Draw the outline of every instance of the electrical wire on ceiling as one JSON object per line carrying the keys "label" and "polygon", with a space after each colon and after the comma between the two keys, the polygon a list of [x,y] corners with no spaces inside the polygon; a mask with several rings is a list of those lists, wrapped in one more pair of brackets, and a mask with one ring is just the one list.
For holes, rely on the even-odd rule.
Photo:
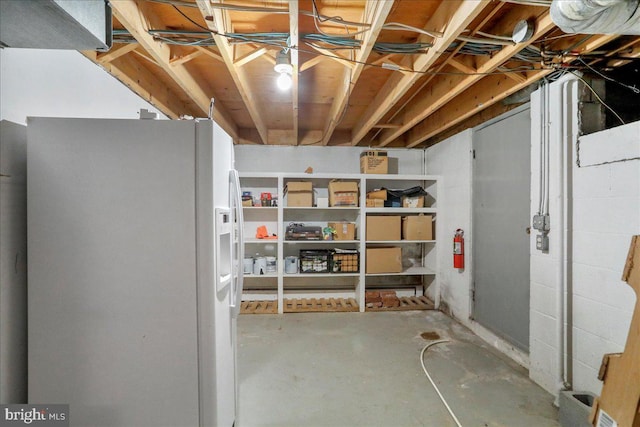
{"label": "electrical wire on ceiling", "polygon": [[628,85],[613,78],[609,77],[595,69],[591,66],[585,62],[583,58],[579,57],[578,61],[585,65],[589,70],[598,75],[606,80],[613,82],[626,88],[629,89],[636,94],[640,94],[640,89],[635,86]]}
{"label": "electrical wire on ceiling", "polygon": [[[288,14],[290,9],[269,7],[259,7],[239,5],[224,3],[210,3],[212,8],[235,11],[261,13],[280,14]],[[323,15],[319,13],[315,13],[312,11],[299,10],[299,14],[316,18],[323,21],[327,21],[351,27],[370,28],[371,24],[345,20],[340,17]],[[184,7],[197,8],[197,4],[178,0],[148,0],[146,1]],[[358,34],[356,33],[351,33],[351,35]]]}
{"label": "electrical wire on ceiling", "polygon": [[355,32],[350,32],[348,26],[343,18],[339,16],[328,17],[320,14],[316,2],[316,0],[312,0],[312,11],[314,23],[316,30],[320,33],[326,36],[331,36],[331,34],[326,33],[320,28],[319,24],[322,24],[326,22],[334,22],[343,25],[348,36],[351,37],[355,37],[355,36],[366,32],[370,30],[370,25],[368,25],[362,30]]}
{"label": "electrical wire on ceiling", "polygon": [[437,38],[443,37],[443,33],[438,31],[422,29],[405,24],[396,22],[391,22],[383,25],[382,29],[386,30],[397,31],[409,31],[418,33],[432,37]]}
{"label": "electrical wire on ceiling", "polygon": [[[264,44],[284,49],[295,49],[302,52],[334,58],[354,63],[380,68],[388,68],[381,64],[369,63],[313,50],[306,50],[297,46],[290,46],[290,38],[288,33],[231,33],[221,34],[197,23],[177,8],[175,5],[193,7],[197,5],[176,0],[147,0],[155,2],[169,4],[186,19],[209,34],[215,34],[226,37],[233,44]],[[461,46],[458,53],[470,55],[491,55],[502,49],[503,45],[514,44],[507,37],[478,32],[476,33],[486,38],[471,38],[462,36],[448,47],[448,52]],[[350,33],[347,37],[329,34],[304,34],[300,36],[302,42],[312,47],[328,50],[359,49],[362,41],[352,38]],[[373,51],[382,54],[424,54],[428,48],[432,47],[432,43],[385,43],[379,42],[374,44]],[[558,52],[547,52],[528,46],[515,55],[514,59],[532,64],[541,63],[543,67],[554,68],[558,65],[544,59],[557,58]],[[153,36],[167,43],[191,46],[215,45],[215,41],[209,37],[204,38],[198,37],[206,33],[192,32],[192,39],[185,34],[176,37],[173,33]],[[461,72],[423,71],[394,67],[396,71],[429,75],[494,75],[535,70],[535,66],[520,66],[506,69],[500,69],[493,72],[475,73]],[[288,10],[271,8],[255,8],[236,5],[215,3],[214,5],[233,10],[268,12],[288,13]],[[368,26],[368,24],[345,21],[340,17],[319,15],[316,10],[313,16],[324,22],[330,21],[345,25],[355,25]],[[407,25],[393,22],[389,24],[391,29],[413,30],[426,34],[428,32]],[[130,36],[114,31],[114,40],[130,43],[134,41]],[[430,37],[440,35],[429,33]]]}
{"label": "electrical wire on ceiling", "polygon": [[133,44],[137,44],[138,42],[128,30],[114,29],[112,31],[113,43]]}
{"label": "electrical wire on ceiling", "polygon": [[461,42],[452,42],[446,50],[448,52],[453,51],[460,47],[458,52],[462,54],[468,55],[481,56],[489,56],[501,50],[502,48],[501,46],[493,44],[488,44],[473,42],[464,42],[460,48]]}

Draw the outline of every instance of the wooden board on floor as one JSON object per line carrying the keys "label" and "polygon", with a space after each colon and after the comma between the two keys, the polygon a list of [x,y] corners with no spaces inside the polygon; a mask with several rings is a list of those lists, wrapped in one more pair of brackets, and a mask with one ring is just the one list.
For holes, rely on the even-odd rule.
{"label": "wooden board on floor", "polygon": [[262,300],[260,301],[242,301],[240,314],[278,314],[277,301],[269,300]]}
{"label": "wooden board on floor", "polygon": [[358,304],[354,298],[305,298],[301,299],[284,299],[284,312],[287,313],[314,312],[355,312],[359,311]]}
{"label": "wooden board on floor", "polygon": [[397,311],[420,310],[431,310],[435,309],[434,303],[430,301],[427,297],[423,296],[414,296],[410,297],[400,297],[400,306],[396,307],[366,307],[365,311]]}

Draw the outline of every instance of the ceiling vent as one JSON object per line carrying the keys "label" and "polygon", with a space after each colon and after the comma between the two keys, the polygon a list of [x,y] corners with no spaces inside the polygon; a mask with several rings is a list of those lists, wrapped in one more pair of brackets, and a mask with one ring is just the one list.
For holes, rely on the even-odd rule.
{"label": "ceiling vent", "polygon": [[0,0],[0,43],[2,47],[53,49],[84,50],[108,50],[112,42],[112,24],[111,9],[105,0],[44,0],[10,1]]}
{"label": "ceiling vent", "polygon": [[553,22],[566,33],[599,34],[640,35],[640,0],[553,0],[550,11]]}

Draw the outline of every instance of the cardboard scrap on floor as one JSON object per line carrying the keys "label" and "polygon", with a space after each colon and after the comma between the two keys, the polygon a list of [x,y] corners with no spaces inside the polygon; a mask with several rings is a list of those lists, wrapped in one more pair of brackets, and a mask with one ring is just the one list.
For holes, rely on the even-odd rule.
{"label": "cardboard scrap on floor", "polygon": [[619,427],[640,427],[640,236],[633,236],[622,278],[636,292],[636,303],[624,352],[615,354],[604,354],[599,376],[604,382],[601,394],[595,401],[591,413],[591,423],[596,427],[617,425]]}

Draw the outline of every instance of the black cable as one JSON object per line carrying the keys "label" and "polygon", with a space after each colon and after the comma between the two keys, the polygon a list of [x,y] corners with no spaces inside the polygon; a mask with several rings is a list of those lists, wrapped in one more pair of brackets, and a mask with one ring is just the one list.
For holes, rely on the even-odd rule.
{"label": "black cable", "polygon": [[208,28],[201,25],[194,21],[180,10],[179,8],[174,5],[172,5],[173,8],[185,18],[192,23],[198,27],[205,30],[209,32],[213,32],[212,30]]}

